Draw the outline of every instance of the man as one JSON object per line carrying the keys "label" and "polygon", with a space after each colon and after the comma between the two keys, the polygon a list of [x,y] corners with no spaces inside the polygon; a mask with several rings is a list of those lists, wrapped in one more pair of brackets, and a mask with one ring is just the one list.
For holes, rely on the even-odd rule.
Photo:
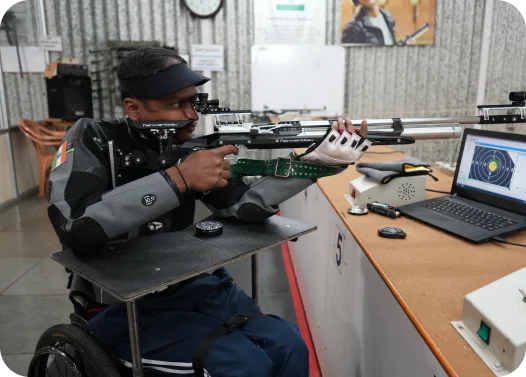
{"label": "man", "polygon": [[380,7],[379,0],[353,0],[354,4],[360,7],[358,12],[355,16],[345,27],[342,33],[341,43],[379,45],[393,45],[396,43],[395,30],[395,21],[392,15],[385,9]]}
{"label": "man", "polygon": [[[177,231],[192,225],[196,198],[202,200],[211,211],[221,216],[244,221],[261,221],[277,213],[279,204],[300,192],[316,181],[311,179],[264,177],[249,185],[242,180],[230,178],[230,167],[223,157],[239,152],[232,146],[194,152],[176,165],[155,171],[136,169],[121,169],[116,174],[108,147],[115,142],[115,156],[121,157],[136,150],[155,151],[159,149],[159,137],[149,132],[139,131],[129,124],[134,121],[192,121],[189,125],[176,132],[172,142],[180,144],[191,139],[198,117],[194,107],[196,87],[210,80],[188,69],[186,62],[172,50],[157,48],[141,48],[125,56],[117,70],[126,119],[110,121],[81,119],[68,131],[50,176],[49,217],[63,246],[79,254],[103,253],[109,240]],[[204,274],[139,300],[137,304],[141,351],[145,372],[151,375],[183,374],[193,376],[193,372],[214,377],[231,376],[241,377],[308,376],[308,352],[297,328],[285,320],[271,315],[257,316],[235,331],[218,337],[208,349],[202,371],[192,362],[194,353],[206,336],[234,315],[260,311],[255,302],[236,286],[226,268],[221,268],[211,274]],[[303,155],[294,158],[327,165],[345,166],[360,158],[371,143],[365,139],[368,124],[364,121],[361,126],[361,136],[357,135],[350,121],[338,120],[324,142],[311,148]],[[116,302],[90,318],[88,325],[94,335],[112,348],[125,366],[132,367],[125,305]],[[93,287],[88,302],[105,302],[109,297],[99,297]],[[92,312],[84,307],[77,309],[89,317]],[[146,195],[156,199],[144,201]]]}

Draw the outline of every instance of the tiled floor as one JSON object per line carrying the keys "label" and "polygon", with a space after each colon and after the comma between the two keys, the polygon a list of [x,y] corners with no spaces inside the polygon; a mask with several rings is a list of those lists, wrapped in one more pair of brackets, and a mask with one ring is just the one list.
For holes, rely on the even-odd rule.
{"label": "tiled floor", "polygon": [[[58,240],[48,220],[46,212],[46,203],[40,201],[36,198],[31,198],[0,212],[0,354],[7,366],[16,373],[25,376],[38,338],[50,326],[61,323],[69,323],[69,316],[71,305],[67,295],[67,275],[63,267],[50,260],[50,254],[60,249]],[[264,312],[278,315],[296,323],[290,292],[279,247],[260,252],[259,256],[259,281],[260,304]],[[250,258],[233,263],[227,267],[239,285],[248,292],[251,292]],[[198,203],[196,214],[196,221],[208,216],[209,211]]]}

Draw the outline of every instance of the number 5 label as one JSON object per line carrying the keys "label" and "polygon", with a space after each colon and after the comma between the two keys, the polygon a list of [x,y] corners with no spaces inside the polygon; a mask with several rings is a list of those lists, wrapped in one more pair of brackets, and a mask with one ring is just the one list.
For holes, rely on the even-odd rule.
{"label": "number 5 label", "polygon": [[338,269],[339,273],[342,274],[343,256],[344,244],[345,238],[344,234],[336,224],[335,238],[334,259],[334,260]]}

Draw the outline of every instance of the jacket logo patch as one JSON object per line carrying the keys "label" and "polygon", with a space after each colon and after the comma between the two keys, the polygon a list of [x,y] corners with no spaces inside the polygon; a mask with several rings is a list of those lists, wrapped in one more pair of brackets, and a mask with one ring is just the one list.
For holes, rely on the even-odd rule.
{"label": "jacket logo patch", "polygon": [[156,200],[156,199],[155,195],[151,194],[150,194],[143,196],[142,201],[143,205],[148,206],[150,206],[154,204]]}

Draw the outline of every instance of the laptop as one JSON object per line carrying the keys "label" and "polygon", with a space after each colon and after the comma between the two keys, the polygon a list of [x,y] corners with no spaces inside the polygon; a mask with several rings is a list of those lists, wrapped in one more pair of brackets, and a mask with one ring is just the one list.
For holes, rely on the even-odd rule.
{"label": "laptop", "polygon": [[419,221],[464,239],[477,243],[490,241],[494,237],[502,237],[526,229],[526,135],[474,129],[464,129],[458,160],[451,191],[449,195],[404,206],[399,208],[402,215]]}

